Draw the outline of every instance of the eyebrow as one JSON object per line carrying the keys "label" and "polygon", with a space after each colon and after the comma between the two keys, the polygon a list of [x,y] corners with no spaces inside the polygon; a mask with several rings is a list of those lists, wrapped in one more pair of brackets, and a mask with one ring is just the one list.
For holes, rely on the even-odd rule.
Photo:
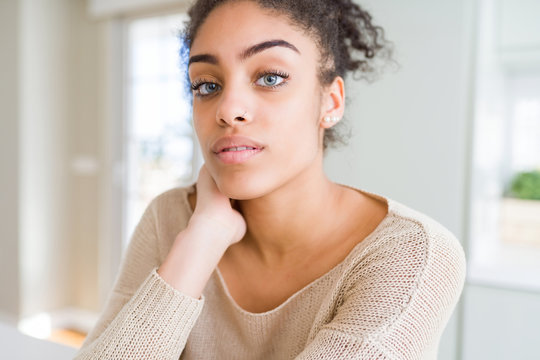
{"label": "eyebrow", "polygon": [[[299,54],[301,53],[295,46],[288,42],[280,39],[276,39],[262,42],[249,47],[241,53],[239,57],[241,60],[245,60],[250,57],[265,50],[275,47],[284,47],[292,50]],[[198,55],[195,55],[189,58],[188,67],[193,63],[202,62],[217,65],[219,62],[217,57],[213,55],[209,54],[202,54]]]}
{"label": "eyebrow", "polygon": [[271,40],[262,42],[258,44],[252,46],[243,51],[240,56],[240,59],[244,60],[256,54],[273,47],[283,47],[288,48],[300,54],[300,52],[294,45],[284,40],[278,39],[276,40]]}
{"label": "eyebrow", "polygon": [[218,59],[214,55],[206,54],[203,54],[199,55],[195,55],[189,58],[188,67],[193,63],[201,62],[216,65],[218,64]]}

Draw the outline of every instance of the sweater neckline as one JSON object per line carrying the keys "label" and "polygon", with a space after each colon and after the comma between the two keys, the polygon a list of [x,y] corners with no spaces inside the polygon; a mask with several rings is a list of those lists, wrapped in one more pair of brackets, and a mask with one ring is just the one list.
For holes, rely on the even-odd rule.
{"label": "sweater neckline", "polygon": [[[275,308],[261,313],[256,313],[248,311],[239,306],[230,293],[227,285],[217,265],[213,274],[228,301],[236,311],[246,316],[259,318],[271,316],[279,312],[303,293],[311,289],[319,282],[335,273],[347,263],[350,262],[351,258],[361,249],[367,246],[369,243],[386,225],[394,211],[394,202],[389,198],[350,186],[339,184],[371,197],[385,201],[387,205],[387,213],[375,229],[362,240],[356,244],[343,260],[331,269],[296,292]],[[191,214],[192,213],[186,193],[185,199]],[[193,192],[195,188],[194,184],[188,193]]]}

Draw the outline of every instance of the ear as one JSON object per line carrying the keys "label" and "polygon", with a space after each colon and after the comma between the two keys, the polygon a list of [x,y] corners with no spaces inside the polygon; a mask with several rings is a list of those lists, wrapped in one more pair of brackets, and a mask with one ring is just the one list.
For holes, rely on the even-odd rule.
{"label": "ear", "polygon": [[343,116],[345,103],[345,92],[343,77],[337,76],[330,85],[329,85],[323,90],[321,106],[321,112],[320,126],[325,129],[333,127],[336,123],[340,121]]}

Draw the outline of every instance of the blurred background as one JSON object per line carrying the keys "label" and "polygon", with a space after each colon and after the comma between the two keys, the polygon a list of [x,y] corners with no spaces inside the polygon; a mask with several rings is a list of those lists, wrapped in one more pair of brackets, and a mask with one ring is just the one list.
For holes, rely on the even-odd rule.
{"label": "blurred background", "polygon": [[[189,101],[185,94],[180,35],[189,0],[0,0],[0,264],[0,323],[32,337],[78,347],[102,310],[133,228],[150,200],[168,188],[192,183],[202,162],[191,125]],[[439,359],[540,359],[537,342],[540,337],[540,20],[540,0],[361,0],[394,45],[394,57],[400,67],[387,70],[374,84],[348,79],[347,119],[353,135],[348,146],[327,153],[326,172],[336,181],[384,195],[430,215],[451,230],[462,242],[468,257],[468,273],[464,293],[442,339]]]}

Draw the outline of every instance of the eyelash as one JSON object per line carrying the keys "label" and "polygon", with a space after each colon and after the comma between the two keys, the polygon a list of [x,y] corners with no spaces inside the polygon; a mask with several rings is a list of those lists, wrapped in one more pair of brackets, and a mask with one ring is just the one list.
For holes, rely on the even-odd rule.
{"label": "eyelash", "polygon": [[266,70],[268,71],[264,71],[257,73],[256,78],[257,80],[267,75],[274,75],[283,78],[283,82],[280,83],[276,85],[270,86],[265,86],[265,88],[268,88],[273,89],[281,86],[286,84],[289,77],[289,74],[279,70]]}
{"label": "eyelash", "polygon": [[191,89],[194,91],[198,90],[200,87],[202,85],[206,83],[210,83],[213,81],[209,80],[202,79],[198,80],[197,80],[191,83]]}
{"label": "eyelash", "polygon": [[[256,74],[256,80],[257,80],[267,75],[274,75],[283,78],[282,82],[276,85],[270,86],[266,86],[263,88],[270,89],[274,89],[287,84],[287,80],[290,76],[289,74],[279,70],[266,70]],[[191,84],[191,89],[197,93],[195,95],[201,98],[211,96],[214,94],[203,95],[197,92],[202,85],[206,83],[214,83],[213,81],[204,79],[200,79],[195,81]]]}

